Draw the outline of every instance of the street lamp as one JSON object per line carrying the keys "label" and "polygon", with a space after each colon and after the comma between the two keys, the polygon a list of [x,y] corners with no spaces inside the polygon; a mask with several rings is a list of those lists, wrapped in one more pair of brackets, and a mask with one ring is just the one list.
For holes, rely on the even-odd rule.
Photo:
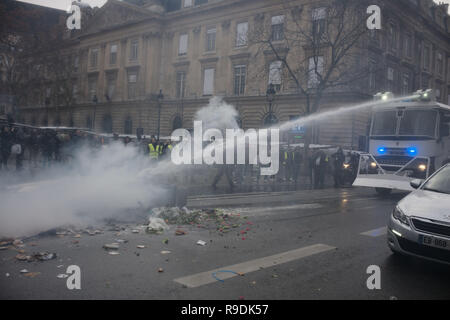
{"label": "street lamp", "polygon": [[162,100],[164,99],[164,95],[162,93],[162,89],[160,89],[158,96],[157,94],[158,106],[158,121],[157,138],[158,142],[160,138],[160,124],[161,112],[161,108]]}
{"label": "street lamp", "polygon": [[94,104],[94,110],[93,121],[92,128],[95,133],[95,127],[96,115],[96,111],[97,107],[98,99],[96,95],[94,95],[92,100]]}
{"label": "street lamp", "polygon": [[272,108],[273,102],[275,98],[276,92],[273,84],[271,83],[270,83],[266,92],[266,96],[267,100],[269,103],[269,112],[267,120],[266,119],[267,124],[271,125],[275,123],[275,119]]}

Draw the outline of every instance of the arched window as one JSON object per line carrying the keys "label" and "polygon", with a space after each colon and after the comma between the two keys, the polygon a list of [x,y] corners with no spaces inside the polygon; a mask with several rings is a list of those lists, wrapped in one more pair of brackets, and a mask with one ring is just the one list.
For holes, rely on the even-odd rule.
{"label": "arched window", "polygon": [[131,135],[132,133],[132,120],[130,116],[127,116],[127,117],[124,122],[124,134],[126,134]]}
{"label": "arched window", "polygon": [[86,118],[86,128],[92,129],[93,128],[93,124],[92,119],[90,115],[87,115]]}
{"label": "arched window", "polygon": [[102,127],[103,132],[107,133],[111,133],[113,132],[112,125],[112,119],[110,114],[106,114],[103,118]]}
{"label": "arched window", "polygon": [[61,120],[59,116],[55,118],[53,123],[55,127],[59,127],[61,124]]}
{"label": "arched window", "polygon": [[173,120],[172,129],[175,130],[181,128],[182,128],[182,120],[180,116],[178,114]]}
{"label": "arched window", "polygon": [[269,126],[278,123],[278,120],[274,113],[269,113],[264,117],[263,122],[264,126]]}

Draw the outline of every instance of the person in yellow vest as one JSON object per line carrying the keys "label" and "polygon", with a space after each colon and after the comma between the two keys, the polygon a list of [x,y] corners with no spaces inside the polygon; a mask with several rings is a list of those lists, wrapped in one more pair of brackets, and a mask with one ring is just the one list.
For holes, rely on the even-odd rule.
{"label": "person in yellow vest", "polygon": [[160,155],[163,157],[170,156],[171,152],[171,151],[173,147],[171,143],[171,141],[166,141],[162,146],[161,150],[160,151]]}
{"label": "person in yellow vest", "polygon": [[148,146],[149,148],[149,155],[151,160],[158,160],[160,153],[160,146],[155,137],[152,137],[151,142]]}

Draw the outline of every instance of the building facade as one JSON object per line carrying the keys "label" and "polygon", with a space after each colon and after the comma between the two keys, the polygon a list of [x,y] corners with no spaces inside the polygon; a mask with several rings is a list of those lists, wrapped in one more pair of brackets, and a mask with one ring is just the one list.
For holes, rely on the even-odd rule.
{"label": "building facade", "polygon": [[[88,19],[82,14],[82,30],[68,34],[67,44],[62,52],[72,66],[73,102],[69,105],[50,99],[49,90],[42,90],[39,102],[32,99],[20,107],[21,117],[25,122],[35,125],[64,125],[95,128],[96,131],[135,134],[138,128],[142,128],[145,135],[157,134],[158,126],[163,137],[180,127],[192,128],[195,112],[207,104],[211,96],[220,96],[236,107],[243,129],[264,127],[271,110],[279,123],[306,115],[306,98],[293,84],[282,63],[269,51],[260,52],[261,47],[251,39],[255,31],[267,28],[271,33],[272,39],[287,51],[291,50],[283,32],[298,20],[307,28],[320,28],[321,8],[326,8],[329,1],[295,0],[188,0],[161,2],[155,0],[127,1],[109,0],[102,8],[91,10]],[[447,104],[450,99],[450,46],[448,6],[435,4],[430,0],[373,1],[382,8],[382,29],[366,32],[359,42],[358,63],[370,71],[354,85],[326,91],[321,101],[319,111],[369,100],[378,91],[391,91],[399,95],[406,95],[420,88],[434,88],[439,101]],[[358,148],[362,137],[367,134],[368,112],[335,117],[317,126],[315,142]],[[266,91],[270,82],[276,87],[275,99],[270,111]],[[301,132],[285,138],[301,141]]]}

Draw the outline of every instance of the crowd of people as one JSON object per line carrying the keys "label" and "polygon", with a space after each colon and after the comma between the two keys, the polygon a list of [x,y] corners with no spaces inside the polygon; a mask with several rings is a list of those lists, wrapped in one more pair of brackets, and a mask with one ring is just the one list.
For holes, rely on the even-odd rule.
{"label": "crowd of people", "polygon": [[[82,146],[96,149],[113,141],[120,141],[126,146],[131,146],[137,148],[138,152],[149,159],[150,164],[168,160],[173,147],[170,140],[159,140],[154,136],[133,138],[129,136],[120,137],[116,134],[109,136],[73,129],[75,130],[60,131],[52,129],[41,129],[32,127],[4,125],[0,130],[0,169],[21,171],[24,167],[24,159],[30,169],[47,168],[57,163],[69,163],[73,158],[77,150]],[[333,153],[326,149],[310,150],[310,155],[307,162],[304,161],[304,150],[299,146],[285,146],[280,149],[279,156],[279,172],[274,176],[260,176],[260,165],[243,164],[231,165],[216,165],[217,171],[210,185],[215,189],[221,177],[225,176],[231,189],[238,185],[249,183],[249,178],[254,183],[278,183],[298,185],[301,179],[308,180],[313,189],[324,188],[326,175],[333,178],[335,187],[351,184],[356,177],[359,159],[356,152],[345,152],[340,147]],[[308,174],[302,174],[302,169],[306,166]]]}

